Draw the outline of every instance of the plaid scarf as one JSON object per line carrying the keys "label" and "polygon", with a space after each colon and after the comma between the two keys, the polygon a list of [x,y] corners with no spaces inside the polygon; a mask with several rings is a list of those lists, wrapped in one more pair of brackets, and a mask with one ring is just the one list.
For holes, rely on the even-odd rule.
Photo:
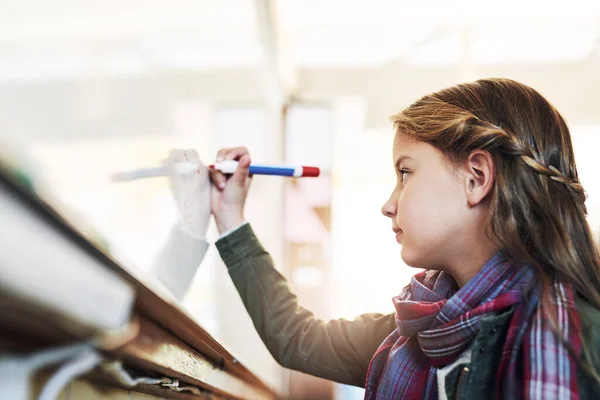
{"label": "plaid scarf", "polygon": [[570,284],[555,283],[550,290],[550,302],[545,308],[546,314],[538,305],[541,291],[536,284],[536,276],[532,268],[514,264],[498,252],[460,291],[451,275],[438,271],[424,271],[414,276],[410,284],[393,300],[396,310],[397,329],[388,336],[376,351],[370,363],[367,375],[365,399],[436,399],[438,395],[436,372],[438,368],[451,363],[468,348],[479,330],[480,320],[514,306],[496,377],[497,397],[512,399],[516,398],[543,399],[551,398],[579,399],[576,381],[576,362],[552,331],[547,321],[548,312],[552,315],[577,355],[581,350],[581,324],[574,303],[574,292]]}

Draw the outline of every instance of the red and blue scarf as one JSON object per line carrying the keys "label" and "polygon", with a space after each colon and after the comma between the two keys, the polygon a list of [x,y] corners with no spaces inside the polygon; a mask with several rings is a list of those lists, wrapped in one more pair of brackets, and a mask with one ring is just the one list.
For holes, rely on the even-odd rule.
{"label": "red and blue scarf", "polygon": [[438,395],[436,374],[438,368],[454,362],[459,355],[468,348],[479,330],[481,319],[514,307],[496,376],[497,397],[511,399],[517,398],[540,399],[556,398],[577,400],[576,362],[556,336],[547,320],[549,311],[576,355],[581,352],[581,324],[574,302],[574,291],[570,285],[556,282],[550,290],[550,303],[543,310],[539,305],[540,291],[533,268],[513,263],[499,252],[460,290],[451,276],[441,271],[425,271],[416,275],[397,297],[393,299],[396,311],[397,329],[384,340],[371,360],[367,376],[365,399],[436,399]]}

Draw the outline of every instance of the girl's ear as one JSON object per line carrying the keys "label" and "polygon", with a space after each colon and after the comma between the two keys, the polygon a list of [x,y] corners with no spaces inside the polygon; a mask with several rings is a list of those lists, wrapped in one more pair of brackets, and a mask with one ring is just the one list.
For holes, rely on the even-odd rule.
{"label": "girl's ear", "polygon": [[474,207],[481,203],[488,195],[493,187],[495,179],[495,166],[493,158],[489,152],[482,150],[474,150],[468,157],[464,164],[465,180],[465,189],[469,206]]}

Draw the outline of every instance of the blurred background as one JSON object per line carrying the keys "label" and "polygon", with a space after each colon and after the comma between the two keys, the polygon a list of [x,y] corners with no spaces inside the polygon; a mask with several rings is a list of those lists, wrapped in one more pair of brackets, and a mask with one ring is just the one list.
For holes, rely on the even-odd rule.
{"label": "blurred background", "polygon": [[[588,195],[589,220],[595,233],[600,231],[600,181],[597,177],[600,127],[600,2],[577,0],[566,2],[530,1],[463,1],[241,0],[0,0],[0,134],[22,143],[34,157],[59,199],[95,226],[110,242],[112,247],[140,269],[148,269],[178,215],[165,178],[118,184],[108,182],[112,172],[157,165],[172,147],[196,148],[205,164],[212,162],[219,147],[247,145],[254,160],[268,163],[285,162],[321,166],[325,172],[320,179],[295,180],[255,177],[246,216],[305,306],[321,318],[352,318],[364,312],[394,312],[391,300],[416,272],[402,263],[391,227],[379,210],[395,184],[391,147],[393,135],[389,117],[425,94],[461,82],[484,77],[514,78],[539,90],[559,109],[571,127],[580,177]],[[333,384],[278,367],[260,340],[214,248],[210,249],[182,306],[206,329],[268,384],[293,398],[362,398],[362,390]],[[216,239],[216,230],[211,226],[210,239]]]}

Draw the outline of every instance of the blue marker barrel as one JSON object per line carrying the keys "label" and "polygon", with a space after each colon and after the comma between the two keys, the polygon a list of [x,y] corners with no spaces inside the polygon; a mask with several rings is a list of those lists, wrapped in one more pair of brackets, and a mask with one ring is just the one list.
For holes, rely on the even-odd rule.
{"label": "blue marker barrel", "polygon": [[271,166],[257,166],[249,165],[249,173],[252,174],[266,175],[289,176],[294,176],[295,170],[294,168],[286,168]]}

